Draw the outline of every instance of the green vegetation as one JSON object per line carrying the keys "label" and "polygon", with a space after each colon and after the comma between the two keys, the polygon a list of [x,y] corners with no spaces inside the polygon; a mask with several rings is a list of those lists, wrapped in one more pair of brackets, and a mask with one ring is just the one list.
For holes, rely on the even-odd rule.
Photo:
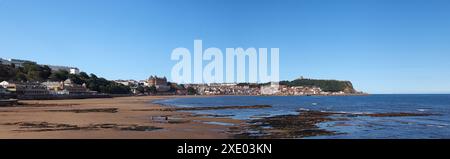
{"label": "green vegetation", "polygon": [[138,93],[145,94],[145,93],[152,94],[156,94],[157,92],[157,90],[155,86],[149,86],[151,87],[147,86],[138,86],[136,89]]}
{"label": "green vegetation", "polygon": [[257,88],[261,86],[261,84],[251,83],[238,83],[237,86],[247,86],[251,88]]}
{"label": "green vegetation", "polygon": [[280,83],[281,85],[296,86],[304,86],[313,87],[311,86],[320,87],[323,91],[330,92],[337,92],[342,91],[346,93],[354,93],[356,92],[353,87],[351,82],[349,81],[328,80],[324,80],[306,79],[295,79],[297,80],[289,81],[281,81]]}
{"label": "green vegetation", "polygon": [[6,80],[7,81],[43,81],[48,79],[51,74],[51,69],[47,66],[41,66],[34,63],[26,63],[22,65],[24,66],[22,67],[16,67],[13,65],[6,65],[0,64],[0,80],[2,81]]}
{"label": "green vegetation", "polygon": [[196,95],[198,93],[196,89],[192,87],[188,87],[187,90],[188,95]]}
{"label": "green vegetation", "polygon": [[70,74],[66,71],[62,70],[58,71],[53,71],[47,66],[43,66],[33,63],[26,63],[21,67],[16,67],[13,65],[6,65],[0,64],[0,81],[10,81],[29,82],[33,82],[40,81],[38,82],[49,81],[63,81],[69,79],[73,82],[77,84],[85,84],[88,89],[101,93],[120,94],[130,94],[130,87],[122,85],[112,81],[109,81],[103,78],[100,78],[93,74],[88,75],[84,72],[79,73],[78,75]]}
{"label": "green vegetation", "polygon": [[53,81],[63,81],[67,80],[69,76],[69,72],[64,70],[59,70],[61,71],[56,71],[51,74],[48,79],[48,80]]}
{"label": "green vegetation", "polygon": [[70,79],[73,83],[80,84],[85,84],[88,89],[102,93],[117,94],[127,94],[131,93],[130,87],[128,86],[111,81],[107,80],[104,78],[100,78],[98,77],[94,74],[87,75],[85,72],[81,72],[77,75],[73,74],[68,74],[67,71],[57,71],[53,73],[52,73],[51,77],[56,77],[54,78],[50,78],[51,81],[61,81],[66,79]]}

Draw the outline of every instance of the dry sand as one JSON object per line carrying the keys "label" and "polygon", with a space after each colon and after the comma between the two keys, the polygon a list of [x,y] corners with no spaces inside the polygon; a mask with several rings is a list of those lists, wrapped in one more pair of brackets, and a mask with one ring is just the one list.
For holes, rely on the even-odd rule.
{"label": "dry sand", "polygon": [[190,113],[175,111],[163,111],[159,110],[162,106],[150,102],[154,100],[173,97],[144,96],[140,97],[124,97],[100,99],[51,100],[27,101],[20,101],[25,104],[14,107],[0,107],[0,138],[5,139],[90,139],[183,139],[193,139],[197,138],[206,139],[229,138],[232,136],[229,132],[230,126],[207,124],[204,122],[221,122],[232,123],[238,127],[246,123],[242,121],[217,117],[213,118],[196,115]]}

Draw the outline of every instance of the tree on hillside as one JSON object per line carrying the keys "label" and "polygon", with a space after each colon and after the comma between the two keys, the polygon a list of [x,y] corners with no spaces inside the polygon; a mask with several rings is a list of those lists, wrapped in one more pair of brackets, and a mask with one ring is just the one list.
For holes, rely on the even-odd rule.
{"label": "tree on hillside", "polygon": [[68,80],[69,78],[73,83],[81,85],[81,84],[86,83],[84,80],[82,80],[80,76],[73,74],[69,74],[68,76]]}
{"label": "tree on hillside", "polygon": [[[23,64],[23,67],[17,67],[17,68],[13,65],[6,65],[0,64],[0,81],[18,81],[22,82],[35,81],[48,81],[46,80],[55,81],[64,81],[70,79],[73,83],[81,85],[85,83],[88,89],[102,93],[119,94],[129,94],[131,91],[130,87],[110,81],[104,78],[99,77],[94,74],[89,75],[85,72],[81,72],[77,75],[78,74],[69,74],[69,72],[65,70],[52,71],[50,67],[45,65],[44,66],[33,63],[28,62]],[[152,90],[149,87],[148,90]]]}
{"label": "tree on hillside", "polygon": [[50,67],[46,65],[42,66],[44,67],[41,67],[40,75],[39,75],[42,80],[47,80],[50,76],[52,73],[52,71]]}
{"label": "tree on hillside", "polygon": [[145,88],[142,86],[137,86],[136,89],[137,92],[143,94],[141,93],[145,93]]}
{"label": "tree on hillside", "polygon": [[16,69],[10,65],[4,65],[0,64],[0,81],[7,81],[15,79],[17,74],[17,69]]}
{"label": "tree on hillside", "polygon": [[152,94],[156,94],[157,92],[157,90],[155,86],[150,86],[148,92],[150,92]]}
{"label": "tree on hillside", "polygon": [[90,78],[88,74],[84,72],[80,72],[78,75],[80,79],[84,81],[85,82],[87,82]]}
{"label": "tree on hillside", "polygon": [[187,90],[188,95],[196,95],[197,94],[197,90],[196,89],[192,87],[188,87]]}
{"label": "tree on hillside", "polygon": [[50,80],[53,81],[64,81],[68,79],[69,77],[69,72],[65,70],[58,70],[60,71],[53,72],[49,77]]}
{"label": "tree on hillside", "polygon": [[87,74],[83,73],[84,74],[80,74],[74,77],[76,80],[80,80],[81,82],[85,82],[88,89],[102,93],[119,94],[127,94],[131,93],[131,90],[129,86],[126,86],[122,84],[119,84],[115,82],[106,80],[105,78],[100,78],[94,74],[90,74],[90,75],[87,80]]}
{"label": "tree on hillside", "polygon": [[22,72],[26,77],[28,82],[29,81],[42,81],[47,80],[51,73],[51,71],[50,67],[46,66],[42,66],[35,63],[27,62],[23,64],[23,67],[19,68],[20,72]]}
{"label": "tree on hillside", "polygon": [[304,86],[313,87],[311,86],[320,87],[323,91],[332,92],[336,92],[349,90],[347,91],[352,91],[354,90],[352,85],[351,82],[347,81],[329,80],[325,80],[305,79],[296,79],[298,80],[288,81],[281,81],[280,83],[281,85],[296,86]]}

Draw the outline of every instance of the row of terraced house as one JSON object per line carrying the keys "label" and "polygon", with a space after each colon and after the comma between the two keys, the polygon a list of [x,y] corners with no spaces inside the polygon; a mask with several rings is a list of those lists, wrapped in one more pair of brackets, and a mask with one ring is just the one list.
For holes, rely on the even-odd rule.
{"label": "row of terraced house", "polygon": [[96,95],[97,92],[88,90],[85,85],[79,85],[74,83],[69,79],[64,81],[58,82],[12,82],[4,81],[0,82],[0,86],[6,93],[14,94],[17,98],[22,99],[49,99],[59,97],[72,97],[92,95]]}

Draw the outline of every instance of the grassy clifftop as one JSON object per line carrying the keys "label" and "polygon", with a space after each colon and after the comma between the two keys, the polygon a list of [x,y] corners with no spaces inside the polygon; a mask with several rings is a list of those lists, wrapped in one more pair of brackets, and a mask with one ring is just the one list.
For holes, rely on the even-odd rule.
{"label": "grassy clifftop", "polygon": [[282,81],[279,83],[283,85],[294,86],[307,86],[311,87],[313,86],[320,87],[323,91],[332,92],[337,92],[342,91],[346,93],[356,93],[356,91],[350,81],[327,80],[308,79],[295,79],[297,80],[289,81]]}

